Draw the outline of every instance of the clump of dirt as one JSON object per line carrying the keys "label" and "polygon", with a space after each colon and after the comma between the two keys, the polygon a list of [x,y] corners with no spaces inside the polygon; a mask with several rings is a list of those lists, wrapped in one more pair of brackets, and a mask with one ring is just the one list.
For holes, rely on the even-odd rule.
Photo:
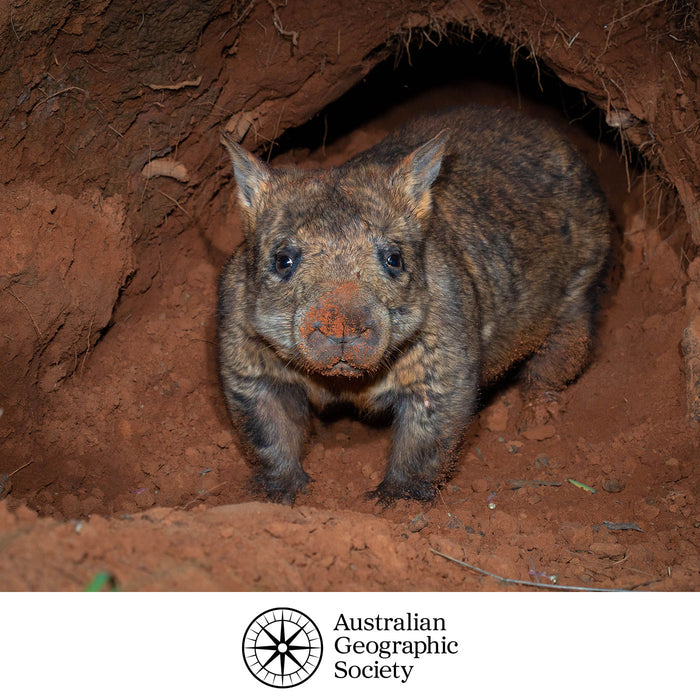
{"label": "clump of dirt", "polygon": [[[353,4],[333,15],[312,1],[279,9],[278,19],[296,35],[296,43],[271,23],[270,4],[240,3],[176,3],[166,16],[179,20],[177,33],[119,0],[92,8],[80,21],[61,3],[33,19],[30,2],[16,8],[0,67],[0,83],[16,100],[0,109],[0,152],[7,157],[0,207],[5,233],[0,239],[0,349],[4,366],[0,379],[0,586],[13,590],[80,590],[101,570],[125,590],[501,590],[512,586],[461,567],[436,551],[507,578],[575,586],[659,590],[700,589],[699,424],[686,421],[686,380],[679,342],[698,309],[698,264],[684,271],[697,201],[698,159],[693,156],[695,45],[683,35],[694,16],[670,14],[647,2],[620,15],[618,3],[602,3],[594,13],[562,5],[543,15],[539,2],[446,4],[438,14],[426,4],[391,3],[368,18]],[[470,429],[454,475],[432,504],[402,501],[383,511],[364,496],[382,480],[390,431],[352,419],[316,420],[303,465],[314,480],[293,508],[259,502],[250,489],[251,471],[227,416],[217,382],[214,313],[218,272],[240,238],[227,159],[213,155],[221,125],[252,148],[305,121],[354,85],[398,45],[412,52],[415,65],[397,73],[382,67],[398,108],[363,121],[322,147],[289,130],[279,161],[308,167],[337,164],[377,141],[399,122],[425,109],[467,101],[507,104],[553,120],[572,137],[598,173],[619,227],[619,250],[602,304],[593,363],[528,430],[518,431],[524,407],[517,385],[498,384]],[[473,36],[479,30],[525,47],[594,103],[623,136],[621,151],[570,124],[563,114],[490,83],[449,84],[402,102],[412,70],[426,72],[428,85],[439,82],[435,63],[419,68],[412,33],[422,38],[422,53],[449,31]],[[658,166],[674,186],[689,220],[685,221],[650,171],[635,169],[635,161]],[[325,112],[313,128],[333,132],[333,112]],[[143,27],[157,27],[164,42],[146,41]],[[552,85],[538,62],[533,79]],[[465,69],[457,52],[447,62]],[[54,29],[40,32],[41,17]]]}

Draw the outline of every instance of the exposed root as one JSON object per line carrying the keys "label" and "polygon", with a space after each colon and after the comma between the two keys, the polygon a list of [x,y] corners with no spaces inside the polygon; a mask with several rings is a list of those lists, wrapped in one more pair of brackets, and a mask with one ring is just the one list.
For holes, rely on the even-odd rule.
{"label": "exposed root", "polygon": [[273,25],[279,34],[284,38],[289,39],[294,47],[298,47],[299,32],[285,29],[283,26],[278,14],[278,9],[287,6],[287,0],[284,0],[284,4],[278,5],[274,4],[271,0],[266,0],[273,11]]}
{"label": "exposed root", "polygon": [[146,86],[155,91],[167,90],[176,91],[188,87],[198,87],[201,83],[203,77],[199,76],[193,79],[185,80],[172,84],[146,84]]}
{"label": "exposed root", "polygon": [[87,94],[87,91],[83,89],[76,86],[70,86],[59,90],[47,96],[33,105],[30,112],[45,103],[52,99],[68,92],[75,91],[85,94]]}
{"label": "exposed root", "polygon": [[20,298],[10,289],[6,287],[5,291],[13,297],[17,301],[23,306],[36,331],[38,339],[41,341],[42,339],[42,334],[38,326],[25,302]]}

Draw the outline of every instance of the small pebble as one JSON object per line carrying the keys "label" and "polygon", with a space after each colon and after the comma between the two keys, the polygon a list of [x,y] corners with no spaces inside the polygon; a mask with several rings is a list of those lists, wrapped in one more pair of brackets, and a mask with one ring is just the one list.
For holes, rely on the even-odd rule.
{"label": "small pebble", "polygon": [[222,449],[226,448],[231,444],[233,439],[230,431],[220,431],[215,438],[215,442],[218,447]]}
{"label": "small pebble", "polygon": [[517,454],[523,446],[523,443],[519,441],[509,441],[506,445],[507,451],[511,454]]}
{"label": "small pebble", "polygon": [[607,492],[612,493],[616,493],[621,492],[624,488],[622,484],[616,480],[609,479],[605,481],[603,485],[603,489]]}
{"label": "small pebble", "polygon": [[489,487],[488,482],[485,478],[478,478],[473,481],[471,485],[472,490],[476,493],[482,493],[487,491]]}
{"label": "small pebble", "polygon": [[556,434],[556,430],[554,426],[550,424],[544,425],[536,425],[525,430],[522,434],[527,440],[542,441],[552,438]]}
{"label": "small pebble", "polygon": [[455,514],[448,514],[448,520],[446,526],[451,529],[460,529],[464,526],[462,522]]}
{"label": "small pebble", "polygon": [[421,513],[416,516],[412,518],[409,524],[409,530],[415,533],[420,531],[428,525],[428,521],[423,513]]}

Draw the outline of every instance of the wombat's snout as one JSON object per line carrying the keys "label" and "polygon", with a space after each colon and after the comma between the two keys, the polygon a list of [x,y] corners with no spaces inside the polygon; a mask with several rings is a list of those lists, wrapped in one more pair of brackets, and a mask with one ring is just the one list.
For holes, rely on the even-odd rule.
{"label": "wombat's snout", "polygon": [[380,361],[386,346],[386,312],[378,303],[372,293],[353,280],[338,285],[324,286],[319,296],[300,310],[297,316],[296,331],[298,346],[305,361],[312,370],[328,375],[356,376],[374,368]]}

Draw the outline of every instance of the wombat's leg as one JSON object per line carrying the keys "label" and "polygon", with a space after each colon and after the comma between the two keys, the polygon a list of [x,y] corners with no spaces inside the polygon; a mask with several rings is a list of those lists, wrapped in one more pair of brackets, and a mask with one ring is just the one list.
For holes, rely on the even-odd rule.
{"label": "wombat's leg", "polygon": [[428,391],[417,394],[404,394],[395,402],[394,437],[389,466],[384,481],[368,496],[377,498],[381,502],[388,503],[397,498],[413,498],[421,500],[430,500],[438,493],[439,483],[452,461],[467,424],[473,415],[475,408],[477,391],[475,382],[471,387],[463,386],[444,394]]}
{"label": "wombat's leg", "polygon": [[239,421],[260,466],[255,480],[272,500],[291,503],[298,492],[303,491],[310,478],[300,465],[300,456],[309,425],[309,409],[306,394],[301,387],[289,385],[275,385],[260,378],[248,379],[228,377],[224,379],[224,391],[235,420]]}
{"label": "wombat's leg", "polygon": [[585,368],[590,358],[592,342],[591,337],[591,325],[588,319],[583,318],[559,324],[543,344],[524,365],[528,391],[533,395],[550,391],[558,391],[577,378]]}
{"label": "wombat's leg", "polygon": [[591,358],[595,304],[589,278],[585,284],[578,280],[572,284],[553,331],[526,363],[523,369],[525,384],[524,396],[526,404],[523,423],[529,423],[548,419],[546,404],[555,401],[558,396],[557,392],[576,379],[586,367]]}

